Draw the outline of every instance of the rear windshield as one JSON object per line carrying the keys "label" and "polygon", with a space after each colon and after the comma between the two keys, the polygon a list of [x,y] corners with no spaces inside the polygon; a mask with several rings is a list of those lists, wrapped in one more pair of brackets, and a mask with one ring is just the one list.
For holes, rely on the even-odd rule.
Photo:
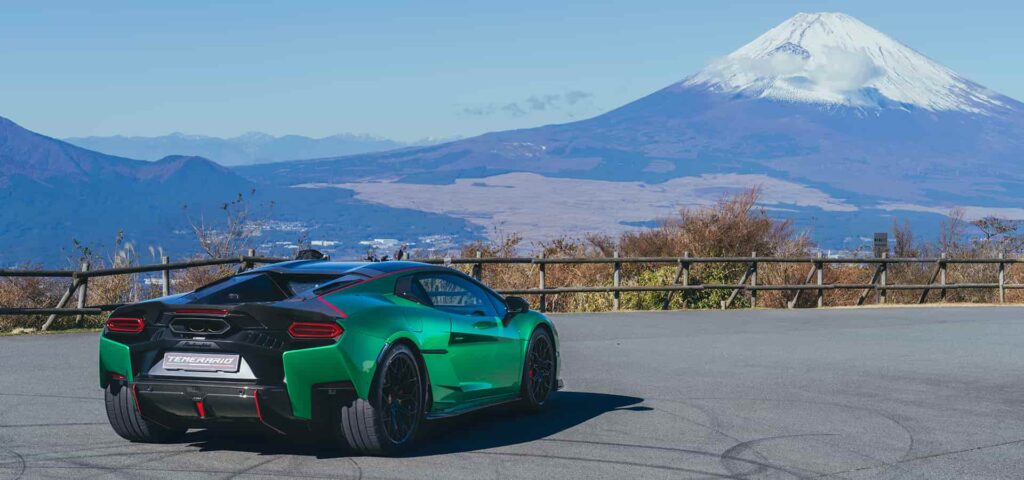
{"label": "rear windshield", "polygon": [[264,273],[240,275],[203,287],[195,292],[193,302],[204,304],[234,304],[252,302],[271,302],[284,300],[290,296],[288,292],[284,291],[270,276]]}
{"label": "rear windshield", "polygon": [[315,289],[332,282],[337,279],[339,275],[285,275],[268,272],[261,272],[234,276],[205,286],[194,292],[192,302],[202,304],[235,304],[255,302],[272,302],[281,301],[308,290]]}

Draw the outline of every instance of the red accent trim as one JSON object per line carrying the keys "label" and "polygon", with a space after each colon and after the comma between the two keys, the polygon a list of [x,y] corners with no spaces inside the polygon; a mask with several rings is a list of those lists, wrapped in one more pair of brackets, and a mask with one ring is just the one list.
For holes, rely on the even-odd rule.
{"label": "red accent trim", "polygon": [[431,266],[419,266],[415,267],[412,267],[401,269],[371,277],[349,284],[345,285],[333,290],[326,292],[323,294],[319,295],[319,298],[335,293],[339,291],[388,276],[409,271],[425,269],[436,268]]}
{"label": "red accent trim", "polygon": [[264,422],[261,409],[258,395],[258,391],[254,391],[253,394],[256,411],[258,419],[262,422]]}
{"label": "red accent trim", "polygon": [[112,332],[123,333],[139,333],[143,331],[145,327],[145,321],[141,318],[115,317],[107,318],[106,325],[107,329]]}
{"label": "red accent trim", "polygon": [[411,267],[381,274],[376,276],[370,277],[360,281],[345,285],[317,296],[317,299],[322,303],[327,306],[343,318],[348,318],[347,314],[334,305],[324,299],[325,296],[330,295],[342,290],[359,285],[388,276],[409,271],[434,268],[430,266],[418,266],[416,267]]}
{"label": "red accent trim", "polygon": [[259,400],[259,390],[254,390],[253,395],[254,401],[258,420],[264,425],[280,434],[284,435],[286,433],[281,430],[269,424],[263,417],[261,408]]}
{"label": "red accent trim", "polygon": [[200,418],[206,418],[206,414],[205,407],[203,401],[197,401],[196,403],[195,401],[196,408]]}
{"label": "red accent trim", "polygon": [[218,309],[182,309],[178,310],[174,310],[176,314],[195,314],[216,315],[220,315],[222,316],[230,314],[228,310]]}
{"label": "red accent trim", "polygon": [[347,314],[336,306],[324,299],[323,296],[318,296],[316,299],[331,309],[336,313],[342,318],[348,318]]}
{"label": "red accent trim", "polygon": [[133,399],[139,415],[142,416],[141,408],[138,397],[137,392],[137,387],[135,383],[131,384],[131,390],[133,395]]}
{"label": "red accent trim", "polygon": [[126,378],[125,376],[120,374],[114,373],[111,374],[111,379],[114,380],[125,380]]}
{"label": "red accent trim", "polygon": [[294,338],[336,338],[344,332],[343,328],[334,323],[293,322],[289,327],[288,332]]}

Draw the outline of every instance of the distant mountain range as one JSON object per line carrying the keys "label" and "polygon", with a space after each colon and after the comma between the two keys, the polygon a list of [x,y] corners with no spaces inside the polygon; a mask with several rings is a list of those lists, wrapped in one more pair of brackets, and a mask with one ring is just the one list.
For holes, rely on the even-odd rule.
{"label": "distant mountain range", "polygon": [[613,233],[674,212],[679,207],[710,202],[726,191],[762,185],[764,206],[813,229],[813,236],[825,247],[845,247],[878,230],[889,230],[894,217],[917,221],[920,233],[933,234],[940,220],[952,207],[963,207],[970,217],[992,214],[1024,220],[1024,104],[976,84],[846,14],[818,13],[795,16],[694,75],[643,98],[593,118],[567,124],[493,133],[442,145],[389,152],[242,167],[237,172],[260,183],[311,188],[338,187],[355,191],[357,198],[393,206],[412,205],[421,210],[464,218],[480,225],[502,224],[508,229],[546,237],[585,229]]}
{"label": "distant mountain range", "polygon": [[[48,265],[64,264],[67,257],[78,255],[72,246],[75,240],[101,254],[108,254],[119,231],[145,256],[149,247],[160,248],[176,258],[196,253],[199,248],[189,222],[202,220],[215,227],[223,221],[222,205],[244,195],[256,218],[268,220],[258,241],[265,244],[294,242],[307,231],[309,240],[324,239],[339,242],[351,256],[361,240],[383,237],[415,240],[418,236],[455,235],[464,238],[477,238],[481,229],[461,219],[380,205],[353,199],[351,193],[282,188],[257,184],[205,158],[190,156],[169,156],[154,162],[124,158],[95,152],[27,130],[0,116],[0,227],[0,267],[30,260]],[[264,254],[289,254],[288,249],[263,249]]]}
{"label": "distant mountain range", "polygon": [[246,165],[297,159],[357,154],[439,143],[437,139],[424,139],[416,142],[406,143],[370,135],[341,134],[320,138],[314,138],[298,135],[274,136],[254,131],[237,137],[227,138],[177,133],[152,137],[130,136],[98,136],[65,138],[66,142],[88,149],[112,155],[148,160],[157,160],[170,155],[184,155],[205,157],[227,166]]}
{"label": "distant mountain range", "polygon": [[[645,226],[684,207],[709,204],[729,192],[757,186],[762,189],[762,205],[773,215],[795,219],[824,249],[859,247],[873,232],[890,230],[894,219],[909,219],[921,238],[932,237],[951,208],[962,208],[971,219],[985,215],[1024,220],[1024,104],[973,82],[846,14],[798,14],[690,77],[600,116],[572,123],[500,132],[434,145],[351,155],[328,154],[326,158],[245,165],[227,169],[203,158],[173,156],[152,163],[99,153],[24,130],[7,120],[0,121],[0,262],[50,258],[76,238],[101,243],[122,228],[142,246],[160,245],[182,253],[195,246],[185,229],[187,216],[216,215],[219,204],[255,188],[259,202],[275,202],[273,217],[278,226],[265,232],[267,242],[294,239],[299,230],[309,230],[315,237],[338,241],[351,254],[360,240],[382,237],[408,239],[442,234],[464,241],[498,229],[538,240],[595,232],[613,234]],[[323,155],[297,146],[235,156],[238,161]],[[229,139],[238,152],[257,151],[243,145],[272,145],[276,141]],[[174,147],[166,152],[186,154],[198,147]],[[225,162],[226,154],[209,151],[203,154]],[[153,158],[158,154],[138,152],[129,156]]]}

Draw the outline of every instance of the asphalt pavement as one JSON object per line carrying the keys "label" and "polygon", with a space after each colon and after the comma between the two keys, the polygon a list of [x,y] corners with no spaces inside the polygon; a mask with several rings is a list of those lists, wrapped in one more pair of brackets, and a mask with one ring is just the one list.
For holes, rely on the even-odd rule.
{"label": "asphalt pavement", "polygon": [[167,445],[132,444],[117,437],[108,426],[97,378],[97,334],[0,337],[0,480],[23,478],[262,478],[534,479],[703,478],[770,479],[1024,479],[1024,308],[869,308],[833,310],[622,313],[555,315],[562,343],[566,389],[555,396],[547,412],[531,415],[500,407],[432,426],[417,449],[400,458],[359,457],[334,446],[252,433],[190,432],[181,442]]}

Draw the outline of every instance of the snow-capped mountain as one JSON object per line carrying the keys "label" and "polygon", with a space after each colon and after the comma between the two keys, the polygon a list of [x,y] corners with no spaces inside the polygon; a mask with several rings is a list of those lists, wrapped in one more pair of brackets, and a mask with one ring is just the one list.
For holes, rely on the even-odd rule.
{"label": "snow-capped mountain", "polygon": [[952,207],[961,207],[972,216],[991,214],[1024,219],[1024,105],[977,84],[848,15],[835,13],[798,14],[696,73],[640,99],[596,117],[567,124],[493,133],[436,146],[391,152],[244,167],[236,171],[256,181],[279,185],[340,186],[363,200],[457,216],[488,228],[499,223],[528,235],[560,225],[572,226],[562,233],[581,234],[580,230],[612,233],[673,213],[678,207],[714,200],[724,191],[759,184],[771,192],[764,204],[812,229],[813,236],[826,247],[840,246],[846,238],[870,237],[871,232],[890,229],[894,217],[919,221],[915,228],[926,237]]}
{"label": "snow-capped mountain", "polygon": [[937,111],[948,110],[983,114],[1009,108],[1004,97],[962,77],[951,70],[854,18],[843,13],[800,13],[684,81],[685,86],[704,86],[718,92],[770,99],[870,108],[908,107]]}

